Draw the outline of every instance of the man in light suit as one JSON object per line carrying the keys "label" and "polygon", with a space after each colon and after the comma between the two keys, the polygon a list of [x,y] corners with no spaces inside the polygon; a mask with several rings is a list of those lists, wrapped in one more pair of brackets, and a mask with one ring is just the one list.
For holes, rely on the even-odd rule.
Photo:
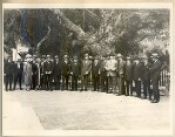
{"label": "man in light suit", "polygon": [[114,55],[111,54],[109,57],[109,59],[106,63],[105,69],[107,70],[108,83],[109,85],[107,86],[109,86],[108,90],[108,94],[109,92],[114,93],[115,91],[115,89],[116,85],[115,87],[116,82],[115,84],[116,80],[116,70],[117,62]]}
{"label": "man in light suit", "polygon": [[117,66],[116,70],[117,74],[117,82],[118,88],[119,90],[117,95],[120,95],[124,94],[124,63],[125,65],[123,58],[122,60],[122,56],[119,52],[117,55]]}
{"label": "man in light suit", "polygon": [[87,52],[84,56],[84,60],[82,61],[81,68],[82,68],[81,71],[81,91],[85,90],[86,91],[87,91],[88,85],[88,81],[90,73],[92,69],[92,62],[93,61],[89,60],[89,56]]}

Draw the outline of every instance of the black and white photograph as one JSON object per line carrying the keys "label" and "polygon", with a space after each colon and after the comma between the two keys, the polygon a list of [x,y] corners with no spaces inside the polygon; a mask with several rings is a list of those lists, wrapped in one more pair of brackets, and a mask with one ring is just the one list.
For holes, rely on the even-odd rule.
{"label": "black and white photograph", "polygon": [[[122,135],[132,135],[145,133],[145,135],[170,135],[172,126],[171,114],[172,112],[171,101],[170,61],[171,47],[171,6],[153,6],[147,5],[143,8],[136,4],[132,7],[117,6],[109,7],[89,7],[84,6],[70,7],[52,6],[45,4],[44,7],[38,5],[30,6],[30,4],[23,6],[7,5],[3,4],[3,25],[2,40],[3,82],[3,110],[2,114],[3,128],[3,134],[12,136],[17,135],[64,135],[72,135],[81,132],[86,135],[116,135],[119,133]],[[99,131],[107,131],[112,134],[103,134]]]}

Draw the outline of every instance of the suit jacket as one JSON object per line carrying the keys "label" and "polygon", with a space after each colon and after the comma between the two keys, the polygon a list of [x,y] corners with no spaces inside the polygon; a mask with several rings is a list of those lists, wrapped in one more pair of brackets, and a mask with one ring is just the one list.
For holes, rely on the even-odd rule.
{"label": "suit jacket", "polygon": [[100,60],[97,64],[93,63],[92,69],[92,73],[95,77],[96,76],[100,74],[100,67],[101,65]]}
{"label": "suit jacket", "polygon": [[125,78],[126,80],[131,81],[132,80],[133,72],[133,65],[130,61],[130,64],[126,63],[125,62],[124,68],[124,72]]}
{"label": "suit jacket", "polygon": [[61,69],[63,71],[61,72],[63,76],[65,76],[69,75],[70,69],[70,63],[68,61],[66,64],[63,60],[62,65]]}
{"label": "suit jacket", "polygon": [[53,73],[53,71],[54,65],[52,61],[46,61],[44,64],[44,70],[45,74],[49,74]]}
{"label": "suit jacket", "polygon": [[4,65],[4,71],[6,74],[7,75],[12,75],[14,71],[14,63],[12,62],[6,62]]}
{"label": "suit jacket", "polygon": [[151,64],[150,73],[150,79],[154,81],[159,80],[161,71],[161,63],[158,59],[155,63],[154,61],[152,65]]}
{"label": "suit jacket", "polygon": [[40,70],[41,74],[45,74],[45,65],[44,67],[45,61],[42,61],[40,64]]}
{"label": "suit jacket", "polygon": [[124,67],[125,63],[122,59],[122,61],[119,62],[118,60],[117,65],[117,69],[116,70],[118,75],[123,75],[124,73]]}
{"label": "suit jacket", "polygon": [[18,74],[22,75],[23,71],[23,63],[21,62],[18,62],[14,63],[14,68],[13,66],[14,70],[14,73],[15,75]]}
{"label": "suit jacket", "polygon": [[54,66],[53,71],[54,76],[57,75],[61,75],[61,66],[60,62],[56,63],[57,62],[54,62]]}
{"label": "suit jacket", "polygon": [[39,70],[38,72],[38,67],[36,63],[32,63],[32,69],[33,75],[38,75],[38,74]]}
{"label": "suit jacket", "polygon": [[80,66],[79,62],[75,63],[73,62],[71,65],[71,71],[73,74],[72,75],[76,76],[80,75]]}
{"label": "suit jacket", "polygon": [[88,75],[91,71],[92,69],[92,61],[88,60],[87,61],[83,60],[82,62],[82,66],[81,69],[82,67],[81,73],[82,75],[86,75],[86,71]]}
{"label": "suit jacket", "polygon": [[133,79],[135,80],[139,80],[137,79],[141,78],[141,70],[140,72],[141,68],[141,63],[140,62],[137,64],[134,63],[133,66]]}
{"label": "suit jacket", "polygon": [[149,79],[149,68],[148,64],[146,65],[143,63],[142,62],[140,70],[141,74],[141,80],[144,81],[148,81]]}

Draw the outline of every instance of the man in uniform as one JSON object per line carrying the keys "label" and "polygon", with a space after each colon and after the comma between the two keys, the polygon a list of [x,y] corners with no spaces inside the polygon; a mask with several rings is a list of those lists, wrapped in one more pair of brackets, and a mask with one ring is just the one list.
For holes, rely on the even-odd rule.
{"label": "man in uniform", "polygon": [[72,81],[72,91],[77,91],[78,87],[78,78],[80,74],[80,65],[78,61],[78,57],[76,56],[74,56],[73,59],[73,61],[71,65],[71,69]]}
{"label": "man in uniform", "polygon": [[68,56],[66,53],[63,57],[62,68],[61,67],[62,73],[62,90],[65,90],[65,83],[66,85],[66,90],[68,90],[69,75],[70,67],[69,58],[68,60]]}
{"label": "man in uniform", "polygon": [[46,79],[46,89],[48,90],[52,90],[51,84],[52,80],[52,76],[53,70],[54,65],[52,59],[50,55],[47,55],[47,60],[44,64]]}
{"label": "man in uniform", "polygon": [[154,99],[150,102],[154,103],[158,103],[160,100],[160,96],[158,84],[159,84],[161,69],[161,63],[159,59],[157,58],[159,58],[157,53],[154,53],[152,54],[153,58],[153,62],[150,69],[150,78],[152,82],[153,88],[153,93]]}
{"label": "man in uniform", "polygon": [[94,91],[99,90],[100,84],[100,65],[101,65],[99,60],[97,56],[96,56],[93,63],[92,70],[93,83]]}
{"label": "man in uniform", "polygon": [[[13,73],[14,69],[13,67],[14,65],[12,61],[11,57],[9,57],[7,62],[6,62],[4,67],[5,77],[5,87],[6,91],[10,90],[8,89],[12,90]],[[9,88],[8,87],[9,85],[11,87]]]}
{"label": "man in uniform", "polygon": [[84,56],[84,60],[82,61],[81,68],[82,68],[81,71],[81,90],[82,92],[84,88],[86,92],[87,91],[88,85],[89,76],[92,69],[92,62],[93,61],[89,60],[89,56],[87,52]]}
{"label": "man in uniform", "polygon": [[133,73],[132,69],[133,69],[131,61],[129,56],[127,57],[126,58],[126,62],[124,68],[124,72],[125,86],[126,84],[125,91],[125,95],[128,96],[131,94],[132,86],[132,71]]}
{"label": "man in uniform", "polygon": [[54,59],[55,58],[54,64],[53,75],[53,76],[55,84],[55,88],[56,90],[60,90],[60,86],[61,74],[61,65],[58,55],[55,55]]}

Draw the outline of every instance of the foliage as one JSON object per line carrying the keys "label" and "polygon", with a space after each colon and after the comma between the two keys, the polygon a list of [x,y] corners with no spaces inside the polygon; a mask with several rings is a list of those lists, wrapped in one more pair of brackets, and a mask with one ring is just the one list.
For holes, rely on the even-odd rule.
{"label": "foliage", "polygon": [[33,9],[29,10],[25,9],[18,10],[5,10],[4,15],[4,42],[5,46],[4,48],[7,53],[11,54],[11,49],[16,47],[15,41],[20,38],[23,45],[28,46],[34,53],[37,51],[41,54],[62,54],[67,53],[71,56],[75,54],[79,56],[84,52],[88,51],[90,53],[94,55],[104,55],[112,53],[116,53],[120,52],[124,55],[132,55],[143,54],[156,48],[160,50],[164,50],[169,44],[169,11],[165,9],[158,9],[154,10],[148,9],[141,10],[133,9],[68,9]]}

